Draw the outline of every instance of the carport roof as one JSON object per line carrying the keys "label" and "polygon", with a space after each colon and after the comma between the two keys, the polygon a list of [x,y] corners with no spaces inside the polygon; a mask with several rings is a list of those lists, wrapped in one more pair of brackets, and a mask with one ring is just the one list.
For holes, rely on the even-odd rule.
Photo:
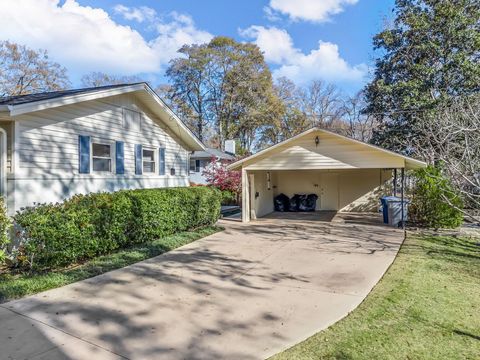
{"label": "carport roof", "polygon": [[[349,156],[358,158],[363,157],[367,157],[366,161],[361,161],[361,165],[350,165],[347,163],[334,160],[330,161],[331,165],[323,165],[318,169],[361,168],[373,168],[371,167],[416,169],[423,168],[427,166],[425,162],[370,144],[335,133],[324,129],[317,128],[313,128],[284,141],[269,147],[257,153],[233,163],[227,167],[231,170],[236,170],[244,167],[248,167],[252,169],[260,169],[258,165],[262,160],[269,159],[271,168],[275,170],[282,170],[283,164],[288,164],[288,169],[305,169],[306,167],[300,164],[296,167],[297,159],[292,157],[292,161],[285,160],[292,154],[285,153],[285,150],[293,147],[310,135],[326,136],[342,144],[343,148],[339,146],[336,149],[331,147],[329,149],[330,155],[336,151],[344,158]],[[282,157],[282,161],[276,161],[280,164],[272,165],[275,160],[275,156],[284,151]],[[371,165],[379,158],[383,159],[377,165]],[[344,151],[345,145],[349,146],[349,152]],[[316,155],[323,156],[320,148]],[[314,169],[313,161],[309,168]],[[262,165],[266,170],[269,165]],[[316,152],[314,151],[305,150],[305,152]]]}

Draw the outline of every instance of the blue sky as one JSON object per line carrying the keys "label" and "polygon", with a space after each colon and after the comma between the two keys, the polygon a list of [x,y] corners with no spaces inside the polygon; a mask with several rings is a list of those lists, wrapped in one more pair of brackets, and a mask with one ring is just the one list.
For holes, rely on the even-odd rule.
{"label": "blue sky", "polygon": [[320,79],[335,84],[346,93],[353,93],[361,89],[367,80],[373,61],[372,36],[381,30],[386,20],[392,18],[393,0],[252,0],[236,1],[214,0],[96,0],[17,0],[0,2],[0,39],[26,44],[30,47],[47,49],[54,60],[67,67],[74,85],[78,85],[81,75],[96,70],[115,74],[140,75],[155,84],[166,82],[164,72],[169,60],[176,55],[175,50],[184,43],[204,42],[217,35],[230,36],[238,40],[255,42],[262,49],[275,77],[287,76],[299,84],[305,84],[314,79]]}

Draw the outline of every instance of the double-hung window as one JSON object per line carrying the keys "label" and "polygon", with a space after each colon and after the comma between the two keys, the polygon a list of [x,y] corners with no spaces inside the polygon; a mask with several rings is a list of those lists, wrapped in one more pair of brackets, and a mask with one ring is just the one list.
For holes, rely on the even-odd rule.
{"label": "double-hung window", "polygon": [[92,172],[112,172],[112,148],[111,144],[106,144],[92,142]]}
{"label": "double-hung window", "polygon": [[191,159],[190,162],[190,172],[200,172],[200,160]]}
{"label": "double-hung window", "polygon": [[147,149],[143,148],[142,153],[142,161],[143,173],[155,173],[156,171],[156,165],[155,150],[151,149]]}

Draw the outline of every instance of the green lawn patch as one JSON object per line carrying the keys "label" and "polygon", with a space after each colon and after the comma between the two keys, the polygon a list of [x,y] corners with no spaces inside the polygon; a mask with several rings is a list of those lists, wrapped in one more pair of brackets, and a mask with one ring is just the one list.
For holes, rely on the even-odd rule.
{"label": "green lawn patch", "polygon": [[398,256],[384,277],[360,306],[348,316],[336,324],[272,358],[276,360],[289,359],[480,359],[480,239],[464,237],[420,235],[411,235],[407,239],[401,249]]}
{"label": "green lawn patch", "polygon": [[41,273],[0,273],[0,303],[4,302],[50,289],[59,287],[88,278],[144,260],[161,254],[222,230],[222,228],[215,226],[209,226],[195,230],[186,232],[182,232],[153,241],[137,245],[117,251],[113,253],[101,256],[74,267]]}

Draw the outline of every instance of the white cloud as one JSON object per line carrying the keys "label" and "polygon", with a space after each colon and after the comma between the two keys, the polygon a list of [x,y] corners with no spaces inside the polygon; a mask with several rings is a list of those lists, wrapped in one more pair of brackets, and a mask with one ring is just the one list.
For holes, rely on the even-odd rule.
{"label": "white cloud", "polygon": [[150,43],[152,47],[162,63],[166,63],[174,57],[178,56],[177,51],[182,45],[187,44],[205,43],[211,40],[213,36],[209,32],[198,30],[195,26],[193,20],[190,16],[173,12],[171,14],[173,21],[169,22],[159,23],[155,26],[159,35]]}
{"label": "white cloud", "polygon": [[273,27],[269,28],[254,25],[244,30],[240,30],[240,35],[246,38],[253,38],[255,42],[263,52],[267,62],[278,64],[285,62],[290,58],[298,53],[298,50],[294,48],[292,39],[286,30]]}
{"label": "white cloud", "polygon": [[157,14],[155,10],[151,8],[146,6],[134,7],[129,7],[119,4],[114,7],[114,11],[122,16],[127,20],[134,20],[140,23],[147,21],[153,21],[156,17]]}
{"label": "white cloud", "polygon": [[293,40],[285,30],[274,27],[267,28],[262,26],[251,26],[250,28],[240,31],[240,35],[254,39],[254,43],[258,45],[263,52],[267,62],[279,65],[273,72],[274,77],[285,76],[299,83],[304,83],[314,79],[322,79],[331,82],[354,83],[361,82],[367,74],[367,66],[363,64],[352,66],[340,56],[338,45],[328,42],[319,41],[318,47],[308,53],[304,53],[299,49],[294,47]]}
{"label": "white cloud", "polygon": [[276,12],[289,16],[292,20],[296,21],[300,20],[316,22],[324,22],[329,20],[331,16],[339,13],[343,11],[345,6],[356,4],[359,0],[270,0],[269,6],[264,9],[269,19],[274,18]]}
{"label": "white cloud", "polygon": [[[116,23],[104,9],[80,5],[76,0],[66,0],[62,6],[59,0],[18,0],[0,2],[0,39],[13,41],[30,47],[47,49],[52,59],[67,67],[71,73],[81,74],[91,71],[101,71],[126,75],[159,71],[175,54],[176,50],[186,43],[209,41],[212,35],[196,28],[191,17],[175,13],[161,20],[155,19],[153,25],[157,32],[154,39],[147,41],[136,29]],[[144,11],[141,15],[130,15],[133,21],[148,20]],[[127,8],[131,14],[133,8]]]}

